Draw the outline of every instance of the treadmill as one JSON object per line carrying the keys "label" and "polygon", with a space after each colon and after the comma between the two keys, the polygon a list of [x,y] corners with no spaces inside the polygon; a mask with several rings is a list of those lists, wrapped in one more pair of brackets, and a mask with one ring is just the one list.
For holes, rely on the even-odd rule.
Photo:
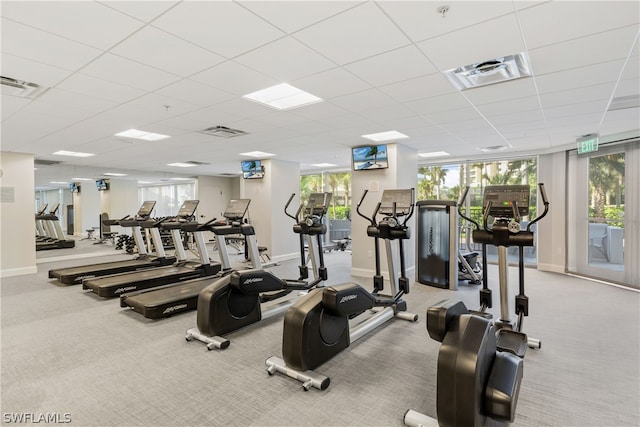
{"label": "treadmill", "polygon": [[43,241],[36,241],[36,251],[43,250],[70,248],[75,248],[75,240],[65,238],[64,233],[61,227],[56,213],[59,207],[59,202],[47,214],[37,215],[36,220],[41,222],[49,238]]}
{"label": "treadmill", "polygon": [[166,256],[163,250],[156,247],[156,254],[155,256],[148,253],[141,231],[141,222],[148,220],[155,206],[156,201],[144,201],[134,218],[125,217],[121,219],[104,220],[110,225],[118,225],[126,228],[130,227],[138,250],[138,256],[134,259],[93,264],[66,268],[49,270],[48,277],[57,279],[61,284],[70,285],[80,284],[84,279],[146,269],[156,267],[170,265],[176,262],[175,256]]}
{"label": "treadmill", "polygon": [[159,227],[169,230],[175,246],[177,260],[173,265],[151,268],[139,271],[111,275],[84,280],[82,284],[83,289],[88,290],[101,297],[108,298],[116,297],[128,292],[156,287],[169,284],[217,274],[221,269],[220,263],[209,261],[203,234],[204,230],[198,230],[193,233],[196,238],[196,243],[200,257],[199,262],[188,261],[180,233],[183,224],[193,223],[194,213],[199,201],[195,200],[186,200],[175,217],[167,218],[157,221],[145,221],[140,224],[144,228],[148,228],[157,235],[151,234],[158,249]]}
{"label": "treadmill", "polygon": [[[197,309],[197,302],[200,291],[212,283],[211,277],[207,277],[157,288],[132,292],[120,296],[120,307],[128,307],[150,319],[157,319]],[[253,226],[242,223],[251,199],[237,199],[230,201],[224,214],[226,220],[223,224],[217,223],[210,225],[204,224],[197,227],[212,231],[216,234],[219,254],[224,268],[223,275],[231,272],[230,264],[226,246],[225,237],[231,234],[240,234],[244,236],[253,268],[261,268],[257,243]]]}

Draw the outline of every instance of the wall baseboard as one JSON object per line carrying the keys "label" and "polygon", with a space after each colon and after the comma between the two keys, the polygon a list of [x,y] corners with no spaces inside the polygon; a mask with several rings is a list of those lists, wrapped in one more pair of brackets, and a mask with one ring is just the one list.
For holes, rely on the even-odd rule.
{"label": "wall baseboard", "polygon": [[299,258],[300,254],[296,252],[292,253],[284,254],[273,256],[271,256],[271,262],[282,262],[290,260]]}
{"label": "wall baseboard", "polygon": [[31,266],[29,267],[17,268],[0,270],[0,277],[2,278],[18,276],[37,273],[38,271],[36,266]]}
{"label": "wall baseboard", "polygon": [[536,268],[540,271],[544,271],[553,272],[557,273],[564,274],[566,273],[564,265],[548,264],[538,263]]}

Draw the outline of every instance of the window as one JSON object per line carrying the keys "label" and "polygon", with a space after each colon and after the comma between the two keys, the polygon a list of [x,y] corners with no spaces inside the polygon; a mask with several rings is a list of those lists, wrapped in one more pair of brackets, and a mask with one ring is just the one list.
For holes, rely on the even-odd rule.
{"label": "window", "polygon": [[195,183],[182,183],[178,184],[171,184],[151,185],[138,188],[138,198],[139,204],[146,200],[152,200],[157,201],[154,216],[159,217],[172,216],[176,214],[179,208],[185,200],[191,200],[195,198]]}

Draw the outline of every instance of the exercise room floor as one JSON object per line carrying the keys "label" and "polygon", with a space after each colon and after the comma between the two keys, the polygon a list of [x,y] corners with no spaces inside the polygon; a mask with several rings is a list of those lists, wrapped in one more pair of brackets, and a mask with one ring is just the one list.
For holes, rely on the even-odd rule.
{"label": "exercise room floor", "polygon": [[[184,332],[195,325],[195,311],[154,322],[119,306],[118,300],[104,300],[83,291],[80,286],[59,286],[47,277],[48,269],[130,258],[108,245],[93,246],[87,240],[71,250],[49,251],[47,263],[38,253],[38,274],[1,279],[1,401],[4,424],[8,414],[58,414],[76,426],[401,426],[404,413],[410,408],[434,416],[438,343],[428,338],[425,326],[425,308],[445,298],[458,298],[475,309],[478,299],[477,286],[462,285],[457,293],[414,284],[407,299],[409,310],[420,315],[418,323],[392,320],[316,370],[332,379],[328,390],[303,392],[300,383],[283,375],[267,376],[264,362],[271,355],[281,356],[282,318],[273,319],[229,335],[231,346],[223,351],[208,351],[200,342],[185,342]],[[514,426],[640,426],[640,294],[634,292],[572,277],[526,269],[527,293],[530,299],[530,315],[525,321],[525,331],[542,341],[542,350],[528,350]],[[352,280],[371,288],[371,278],[351,278],[349,252],[326,253],[330,285]],[[292,260],[270,270],[283,277],[296,277],[297,263]],[[490,287],[497,288],[497,269],[489,266]],[[511,288],[517,287],[517,268],[510,268]],[[67,260],[67,255],[96,254],[88,258]],[[497,314],[498,299],[495,295],[493,314]]]}

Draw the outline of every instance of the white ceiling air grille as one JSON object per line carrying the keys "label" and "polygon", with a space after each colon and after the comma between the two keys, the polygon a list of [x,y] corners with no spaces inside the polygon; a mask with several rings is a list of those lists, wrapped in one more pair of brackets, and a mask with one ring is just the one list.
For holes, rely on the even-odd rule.
{"label": "white ceiling air grille", "polygon": [[199,132],[218,137],[226,138],[230,138],[247,134],[247,132],[222,126],[215,126],[207,128]]}
{"label": "white ceiling air grille", "polygon": [[524,52],[507,56],[491,59],[445,71],[444,74],[456,88],[460,91],[477,87],[499,83],[515,79],[532,76],[531,75],[528,57]]}
{"label": "white ceiling air grille", "polygon": [[636,108],[640,107],[640,95],[631,95],[629,96],[616,97],[612,99],[608,111],[621,110],[623,109]]}
{"label": "white ceiling air grille", "polygon": [[510,147],[506,145],[497,145],[493,146],[489,146],[476,148],[480,151],[487,153],[497,152],[506,150]]}
{"label": "white ceiling air grille", "polygon": [[206,165],[210,165],[210,163],[197,161],[186,161],[188,162],[183,162],[186,163],[191,164],[197,166]]}
{"label": "white ceiling air grille", "polygon": [[51,88],[47,87],[43,87],[35,83],[28,82],[8,77],[0,76],[0,81],[3,95],[8,95],[31,99],[35,99]]}
{"label": "white ceiling air grille", "polygon": [[61,161],[50,160],[36,159],[34,161],[34,165],[39,166],[47,166],[56,165],[61,163]]}

